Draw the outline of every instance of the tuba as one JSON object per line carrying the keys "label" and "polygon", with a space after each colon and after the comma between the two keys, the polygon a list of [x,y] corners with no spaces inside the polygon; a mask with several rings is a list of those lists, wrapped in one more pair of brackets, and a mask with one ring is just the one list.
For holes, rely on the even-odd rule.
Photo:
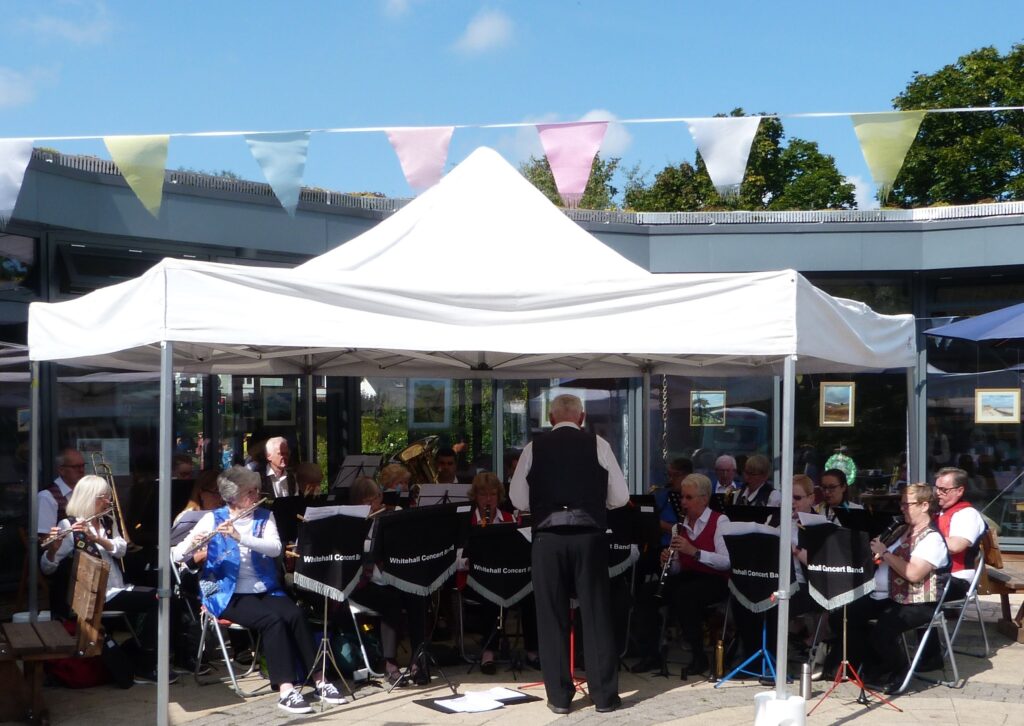
{"label": "tuba", "polygon": [[396,459],[410,470],[412,474],[411,480],[412,484],[437,483],[437,472],[434,459],[438,444],[439,436],[433,435],[419,440],[408,446],[397,455]]}

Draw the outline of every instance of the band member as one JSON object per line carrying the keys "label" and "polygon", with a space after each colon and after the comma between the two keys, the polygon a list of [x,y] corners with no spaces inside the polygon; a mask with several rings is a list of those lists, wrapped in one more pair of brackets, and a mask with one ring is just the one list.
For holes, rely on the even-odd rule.
{"label": "band member", "polygon": [[721,494],[729,497],[734,496],[740,486],[735,480],[737,472],[737,464],[736,459],[732,456],[724,453],[715,460],[715,477],[713,494]]}
{"label": "band member", "polygon": [[437,474],[437,483],[442,484],[451,484],[458,483],[457,476],[457,461],[456,452],[451,447],[446,447],[438,450],[436,454],[435,463]]}
{"label": "band member", "polygon": [[668,546],[673,526],[682,519],[681,485],[685,477],[693,472],[693,462],[689,459],[681,457],[672,460],[667,467],[667,474],[668,480],[666,486],[654,492],[656,510],[659,514],[659,522],[662,533],[661,543],[664,548]]}
{"label": "band member", "polygon": [[[233,467],[218,477],[218,487],[226,506],[204,515],[188,538],[172,549],[175,561],[181,561],[190,547],[216,532],[209,540],[205,564],[201,579],[204,606],[214,615],[231,621],[260,633],[271,682],[279,688],[279,708],[290,713],[309,713],[312,709],[296,683],[297,674],[304,679],[311,671],[314,660],[313,636],[302,613],[284,592],[277,563],[282,547],[273,515],[269,510],[254,507],[260,497],[261,476],[242,467]],[[345,702],[337,688],[325,679],[323,670],[318,675],[312,697],[332,704]]]}
{"label": "band member", "polygon": [[[50,486],[37,493],[38,510],[37,531],[40,541],[48,537],[51,531],[59,522],[67,517],[66,506],[76,483],[85,475],[85,461],[83,455],[75,448],[64,448],[56,458],[56,469],[58,476]],[[71,560],[66,560],[59,569],[48,576],[50,612],[54,618],[65,618],[71,615],[67,604],[69,583],[71,574]]]}
{"label": "band member", "polygon": [[660,665],[661,660],[655,653],[659,606],[662,601],[670,605],[670,613],[677,616],[692,655],[688,673],[705,673],[710,667],[703,647],[703,624],[705,611],[710,606],[728,597],[727,583],[731,565],[722,530],[729,521],[727,517],[709,508],[712,484],[706,476],[693,473],[684,479],[681,486],[683,516],[677,533],[670,539],[670,546],[661,552],[662,565],[669,568],[658,600],[650,590],[644,598],[648,615],[641,619],[640,633],[646,631],[649,654],[633,667],[634,672],[649,671]]}
{"label": "band member", "polygon": [[285,497],[299,494],[294,473],[288,469],[290,454],[288,443],[284,437],[278,436],[266,440],[266,467],[262,473],[262,492],[268,496],[277,497]]}
{"label": "band member", "polygon": [[606,509],[624,506],[628,501],[628,491],[623,474],[607,441],[581,429],[585,418],[581,399],[564,393],[552,401],[549,418],[554,429],[530,442],[523,451],[511,483],[511,500],[518,509],[530,511],[534,520],[532,550],[532,574],[539,626],[541,663],[549,709],[558,714],[568,713],[576,689],[569,666],[569,629],[570,597],[575,593],[580,603],[590,696],[599,712],[613,711],[621,705],[618,689],[618,661],[610,610]]}
{"label": "band member", "polygon": [[49,544],[40,559],[41,570],[46,574],[54,573],[62,561],[70,560],[76,550],[100,559],[110,565],[105,596],[106,609],[123,611],[132,615],[144,615],[144,624],[139,636],[142,650],[136,664],[136,683],[156,683],[156,655],[158,624],[156,591],[152,588],[129,585],[125,582],[121,568],[114,560],[123,558],[127,549],[127,541],[112,532],[112,520],[98,515],[111,509],[111,492],[108,482],[102,477],[90,475],[78,479],[67,505],[67,517],[50,531],[51,537],[64,532],[65,536]]}
{"label": "band member", "polygon": [[766,456],[755,454],[747,459],[744,465],[744,486],[736,496],[736,504],[777,507],[781,505],[781,496],[768,481],[771,471],[770,463]]}
{"label": "band member", "polygon": [[[481,472],[475,475],[469,491],[469,499],[474,505],[471,517],[471,526],[488,526],[516,523],[516,517],[500,509],[500,504],[504,498],[504,487],[496,474],[489,472]],[[537,649],[537,630],[535,605],[533,595],[528,595],[515,606],[520,608],[525,645],[527,650],[527,664],[538,669],[540,665]],[[495,654],[489,646],[481,653],[480,670],[484,675],[493,675],[496,671]],[[496,623],[499,615],[499,607],[484,601],[480,606],[484,612],[482,621]],[[468,560],[460,558],[457,585],[461,590],[465,585],[466,579],[465,573],[470,569]],[[493,643],[493,632],[487,639],[488,644]]]}
{"label": "band member", "polygon": [[[903,658],[899,635],[907,630],[928,624],[944,585],[943,578],[948,573],[949,557],[943,537],[933,525],[930,512],[934,499],[931,487],[924,483],[907,485],[901,496],[901,508],[908,528],[892,550],[877,538],[870,542],[871,551],[889,568],[889,598],[881,601],[867,600],[875,605],[867,617],[876,616],[877,621],[869,636],[873,654],[865,679],[891,693],[903,680]],[[858,630],[863,633],[864,623],[858,623]]]}
{"label": "band member", "polygon": [[951,467],[938,470],[934,489],[940,510],[936,518],[936,527],[944,538],[951,557],[951,582],[950,597],[956,600],[965,596],[974,576],[976,567],[981,566],[979,543],[986,529],[985,521],[976,509],[963,499],[966,492],[969,476],[965,470]]}
{"label": "band member", "polygon": [[[206,512],[212,511],[224,505],[217,482],[221,472],[214,470],[208,470],[201,473],[194,483],[187,504],[175,518],[171,528],[170,541],[171,546],[175,546],[189,534]],[[205,550],[200,550],[201,554],[205,555]]]}
{"label": "band member", "polygon": [[[398,637],[403,621],[407,624],[411,652],[415,653],[424,640],[425,626],[425,605],[423,597],[406,593],[386,584],[378,567],[368,559],[364,564],[364,576],[349,598],[356,603],[381,614],[381,643],[385,664],[385,675],[392,685],[401,679],[401,669],[397,663]],[[352,505],[368,505],[371,517],[385,510],[381,488],[371,477],[361,476],[356,478],[349,490],[349,500]],[[417,685],[427,685],[431,681],[427,670],[421,663],[410,663],[411,681]],[[376,531],[371,529],[366,551]],[[394,465],[401,468],[408,476],[408,471],[404,466]]]}
{"label": "band member", "polygon": [[847,476],[841,469],[829,469],[822,475],[821,486],[823,501],[814,508],[816,512],[823,515],[831,522],[836,522],[836,511],[841,509],[850,510],[862,510],[864,506],[850,501],[849,496]]}
{"label": "band member", "polygon": [[314,496],[321,493],[323,478],[323,472],[319,465],[313,462],[303,462],[296,467],[294,475],[297,493],[303,496]]}
{"label": "band member", "polygon": [[[412,473],[405,465],[398,463],[392,463],[383,467],[379,474],[380,489],[385,493],[390,492],[397,492],[400,498],[408,497],[409,506],[415,506],[413,487],[411,483]],[[391,509],[395,505],[388,505]]]}

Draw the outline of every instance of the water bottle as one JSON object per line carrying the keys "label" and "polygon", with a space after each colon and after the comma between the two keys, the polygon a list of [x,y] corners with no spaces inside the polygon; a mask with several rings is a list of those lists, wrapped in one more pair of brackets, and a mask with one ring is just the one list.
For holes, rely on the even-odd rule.
{"label": "water bottle", "polygon": [[800,690],[800,694],[806,703],[812,698],[812,676],[811,665],[806,662],[801,665]]}

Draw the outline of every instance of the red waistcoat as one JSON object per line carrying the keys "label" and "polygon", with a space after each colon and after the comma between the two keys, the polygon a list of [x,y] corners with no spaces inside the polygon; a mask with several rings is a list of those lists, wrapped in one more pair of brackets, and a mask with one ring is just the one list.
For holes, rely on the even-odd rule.
{"label": "red waistcoat", "polygon": [[[679,525],[678,534],[692,544],[698,549],[707,552],[715,552],[714,540],[720,513],[712,511],[705,527],[696,538],[691,539],[682,525]],[[728,578],[728,571],[717,570],[680,552],[678,556],[681,571],[685,572],[689,571],[715,575],[724,578]]]}
{"label": "red waistcoat", "polygon": [[[971,504],[965,501],[961,501],[949,508],[940,512],[936,519],[936,524],[939,531],[942,535],[944,539],[948,539],[951,526],[951,521],[955,513],[965,509],[971,508]],[[955,554],[950,551],[951,572],[957,572],[966,569],[967,565],[966,561],[969,552],[975,547],[976,543],[973,543],[965,550]]]}

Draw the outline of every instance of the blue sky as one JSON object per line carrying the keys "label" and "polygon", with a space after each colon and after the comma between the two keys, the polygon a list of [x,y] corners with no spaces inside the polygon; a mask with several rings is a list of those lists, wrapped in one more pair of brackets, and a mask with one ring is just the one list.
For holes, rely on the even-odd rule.
{"label": "blue sky", "polygon": [[[481,3],[464,0],[366,0],[347,2],[150,2],[102,0],[5,0],[0,41],[0,137],[383,126],[568,121],[604,112],[617,119],[714,115],[740,105],[749,112],[801,113],[887,110],[915,71],[931,72],[978,46],[993,45],[1003,52],[1024,39],[1024,3],[902,2],[723,2],[507,0]],[[314,134],[304,183],[342,191],[372,190],[403,197],[411,194],[384,134]],[[655,173],[666,164],[693,159],[694,147],[683,124],[612,126],[601,152]],[[252,180],[263,178],[242,138],[172,139],[167,166],[232,171]],[[848,118],[784,120],[787,133],[815,140],[870,197],[869,176]],[[514,163],[541,151],[533,130],[466,129],[454,132],[449,167],[480,145],[493,146]],[[107,155],[101,141],[39,142],[68,153]]]}

